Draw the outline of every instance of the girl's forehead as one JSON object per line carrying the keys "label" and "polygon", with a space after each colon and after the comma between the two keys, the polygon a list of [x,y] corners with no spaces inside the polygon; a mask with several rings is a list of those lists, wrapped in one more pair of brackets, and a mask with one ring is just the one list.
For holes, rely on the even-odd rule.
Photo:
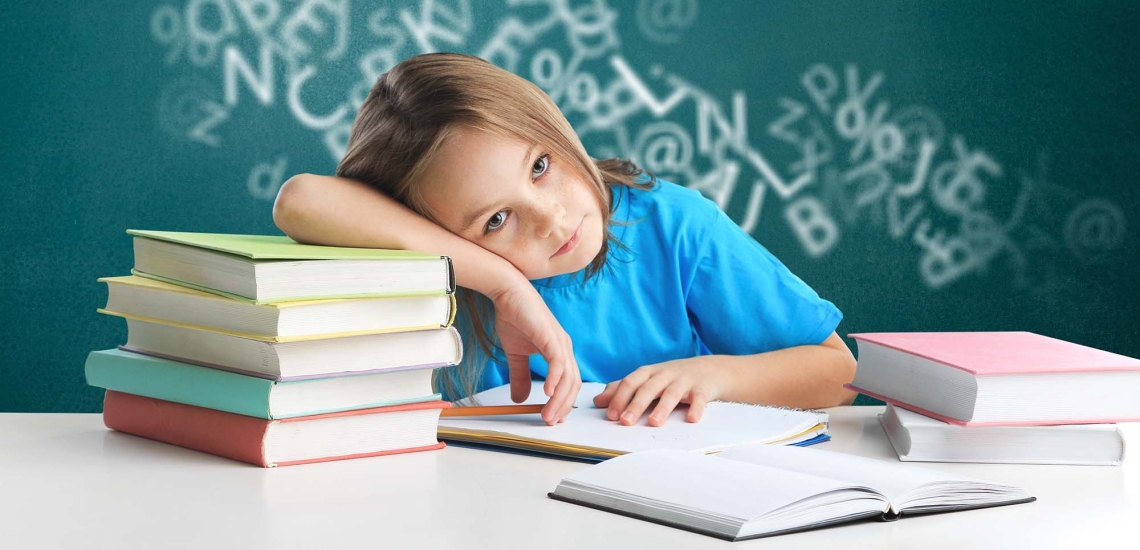
{"label": "girl's forehead", "polygon": [[443,144],[436,157],[428,166],[426,171],[431,178],[443,182],[454,180],[458,176],[463,176],[467,179],[500,179],[506,177],[518,177],[523,178],[529,173],[531,166],[531,158],[536,152],[537,146],[512,137],[503,136],[481,131],[463,130],[451,135]]}

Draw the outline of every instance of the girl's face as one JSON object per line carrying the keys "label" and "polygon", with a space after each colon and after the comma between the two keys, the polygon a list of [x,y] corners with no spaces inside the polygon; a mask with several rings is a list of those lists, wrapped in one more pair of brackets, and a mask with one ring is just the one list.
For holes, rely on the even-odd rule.
{"label": "girl's face", "polygon": [[586,267],[599,253],[605,236],[600,205],[590,186],[573,171],[560,164],[539,146],[468,129],[461,129],[446,142],[433,163],[425,169],[422,198],[446,229],[506,259],[531,280],[578,271]]}

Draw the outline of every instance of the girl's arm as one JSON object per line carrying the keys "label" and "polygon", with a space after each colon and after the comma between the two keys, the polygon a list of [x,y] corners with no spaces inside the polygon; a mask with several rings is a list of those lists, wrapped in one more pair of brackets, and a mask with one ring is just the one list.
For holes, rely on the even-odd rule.
{"label": "girl's arm", "polygon": [[759,354],[742,356],[706,355],[641,367],[620,381],[609,384],[595,399],[595,405],[608,408],[607,417],[627,425],[635,423],[654,401],[658,400],[649,417],[649,425],[660,426],[678,403],[690,403],[687,421],[698,422],[707,401],[720,400],[800,407],[820,408],[851,404],[856,394],[842,387],[854,378],[857,363],[850,351],[835,332],[820,345],[804,345]]}
{"label": "girl's arm", "polygon": [[494,302],[498,329],[504,346],[509,364],[513,399],[518,403],[526,398],[530,387],[528,354],[539,353],[547,359],[550,369],[544,389],[550,399],[541,416],[549,425],[561,421],[572,408],[581,382],[569,337],[529,282],[514,266],[502,258],[428,220],[396,201],[354,180],[336,177],[302,174],[293,177],[281,187],[273,209],[274,223],[288,236],[299,242],[335,246],[416,250],[451,257],[455,268],[457,284],[485,295]]}

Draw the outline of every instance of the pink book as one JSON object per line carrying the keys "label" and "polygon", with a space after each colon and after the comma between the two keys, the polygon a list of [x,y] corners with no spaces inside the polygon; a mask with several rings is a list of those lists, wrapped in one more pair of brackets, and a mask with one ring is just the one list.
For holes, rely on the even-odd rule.
{"label": "pink book", "polygon": [[874,333],[852,334],[859,344],[859,367],[849,388],[907,409],[954,424],[973,426],[1074,424],[1140,421],[1140,360],[1028,332],[942,332],[938,333]]}
{"label": "pink book", "polygon": [[216,410],[108,390],[105,395],[103,418],[105,425],[111,429],[264,467],[275,467],[441,449],[445,445],[436,439],[439,412],[451,406],[448,402],[434,401],[275,420],[267,420]]}

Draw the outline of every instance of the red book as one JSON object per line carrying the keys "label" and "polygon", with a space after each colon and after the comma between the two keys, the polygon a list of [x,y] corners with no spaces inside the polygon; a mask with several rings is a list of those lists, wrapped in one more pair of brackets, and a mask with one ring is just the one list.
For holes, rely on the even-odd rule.
{"label": "red book", "polygon": [[1088,424],[1140,421],[1140,360],[1028,332],[942,332],[938,333],[870,333],[849,335],[858,341],[859,363],[851,389],[927,416],[955,424],[973,426]]}
{"label": "red book", "polygon": [[105,397],[103,417],[105,425],[111,429],[264,467],[283,466],[440,449],[446,446],[436,438],[440,410],[451,407],[447,401],[434,401],[275,420],[268,420],[108,390]]}

